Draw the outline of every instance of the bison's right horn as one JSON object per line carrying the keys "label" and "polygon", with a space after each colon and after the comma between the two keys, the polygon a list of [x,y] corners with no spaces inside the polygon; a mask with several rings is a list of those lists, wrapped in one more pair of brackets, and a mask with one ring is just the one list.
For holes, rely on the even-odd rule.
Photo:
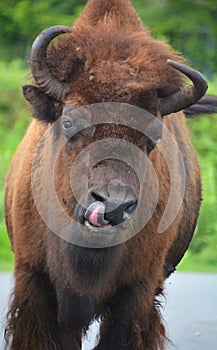
{"label": "bison's right horn", "polygon": [[168,65],[170,65],[177,70],[181,72],[189,78],[193,83],[193,85],[186,88],[184,88],[170,96],[162,98],[160,104],[161,116],[177,112],[181,110],[185,109],[194,104],[204,96],[207,90],[208,86],[206,80],[201,73],[185,65],[175,61],[167,59]]}
{"label": "bison's right horn", "polygon": [[71,27],[61,26],[54,26],[44,30],[44,31],[39,34],[32,45],[30,62],[32,74],[35,79],[37,83],[45,93],[59,101],[63,101],[65,96],[69,92],[67,85],[59,81],[54,77],[52,75],[49,69],[46,56],[47,48],[52,39],[61,34],[66,33],[71,33]]}

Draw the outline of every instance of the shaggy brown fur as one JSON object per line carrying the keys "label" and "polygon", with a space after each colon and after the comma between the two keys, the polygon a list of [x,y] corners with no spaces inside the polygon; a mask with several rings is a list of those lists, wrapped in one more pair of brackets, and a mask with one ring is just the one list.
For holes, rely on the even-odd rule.
{"label": "shaggy brown fur", "polygon": [[[70,93],[62,104],[46,94],[37,85],[24,87],[24,92],[32,103],[35,117],[15,155],[7,176],[5,192],[5,209],[8,231],[15,257],[15,289],[8,316],[7,341],[11,350],[81,350],[81,335],[94,318],[102,317],[99,343],[94,350],[164,350],[165,332],[161,321],[157,297],[161,292],[165,278],[173,271],[187,249],[194,231],[199,210],[201,197],[199,168],[187,132],[183,112],[164,117],[164,122],[172,134],[181,151],[186,171],[186,186],[184,198],[178,214],[167,230],[163,234],[158,234],[158,226],[166,207],[170,190],[170,178],[167,165],[157,146],[149,155],[158,179],[159,193],[157,206],[148,224],[133,238],[115,247],[98,249],[84,248],[70,244],[53,234],[40,217],[34,202],[31,186],[32,163],[35,153],[43,160],[45,155],[52,161],[52,138],[62,138],[61,124],[57,123],[49,144],[42,144],[37,148],[40,140],[52,122],[60,117],[64,105],[71,104],[76,107],[103,101],[125,102],[145,109],[159,117],[159,98],[170,95],[180,89],[183,83],[181,74],[167,64],[167,58],[183,61],[169,46],[153,39],[144,28],[128,0],[90,0],[74,26],[72,33],[62,37],[50,47],[48,54],[49,69],[57,79],[70,85]],[[50,195],[41,191],[41,183],[49,182],[53,170],[57,196],[64,210],[74,217],[77,203],[71,191],[70,171],[74,158],[93,141],[90,135],[81,135],[63,146],[53,169],[48,163],[42,174],[35,168],[38,179],[38,192],[45,203]],[[145,184],[151,188],[148,194],[138,186],[138,180],[133,170],[126,164],[113,160],[107,160],[89,170],[89,188],[99,186],[118,178],[124,183],[135,188],[137,195],[141,197],[145,209],[146,203],[151,203],[154,186],[150,173],[146,174]],[[146,151],[147,143],[141,145],[140,136],[137,132],[121,127],[107,126],[96,128],[94,140],[110,137],[125,139]],[[173,170],[180,179],[178,154],[168,143],[165,147],[173,165]],[[76,188],[81,186],[79,178],[75,177],[72,182]]]}

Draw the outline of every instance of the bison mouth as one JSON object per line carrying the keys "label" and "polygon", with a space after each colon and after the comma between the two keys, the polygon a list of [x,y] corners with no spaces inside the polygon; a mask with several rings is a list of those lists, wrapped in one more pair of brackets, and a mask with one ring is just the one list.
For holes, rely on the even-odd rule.
{"label": "bison mouth", "polygon": [[132,201],[127,203],[124,207],[123,204],[117,203],[111,207],[107,206],[104,202],[100,201],[95,201],[89,205],[87,209],[80,209],[79,221],[88,228],[93,231],[97,231],[100,229],[110,229],[114,227],[124,223],[131,215],[134,211],[137,205],[137,201]]}
{"label": "bison mouth", "polygon": [[98,227],[103,228],[110,228],[113,226],[110,221],[105,218],[106,207],[104,203],[99,201],[95,201],[97,202],[93,202],[87,209],[84,215],[84,225],[90,228]]}
{"label": "bison mouth", "polygon": [[140,206],[136,197],[128,195],[123,198],[111,196],[106,197],[92,192],[89,192],[88,197],[80,199],[80,203],[78,203],[75,209],[75,218],[77,223],[73,222],[72,230],[71,234],[67,232],[70,236],[71,241],[75,244],[79,246],[91,248],[106,248],[121,244],[122,243],[129,239],[138,232],[135,228],[135,220],[138,215]]}

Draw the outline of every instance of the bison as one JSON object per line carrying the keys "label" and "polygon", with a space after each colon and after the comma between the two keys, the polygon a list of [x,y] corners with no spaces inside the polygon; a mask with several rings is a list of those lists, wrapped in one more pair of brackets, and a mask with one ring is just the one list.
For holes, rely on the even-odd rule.
{"label": "bison", "polygon": [[[164,350],[167,337],[161,318],[159,297],[163,292],[163,282],[175,269],[188,247],[194,232],[201,201],[201,184],[198,163],[187,132],[184,110],[189,108],[200,100],[207,90],[207,83],[200,73],[186,66],[183,57],[166,44],[155,40],[144,26],[128,0],[89,0],[84,10],[72,27],[57,26],[46,29],[37,37],[32,47],[30,60],[33,83],[23,86],[24,97],[32,106],[34,119],[15,154],[7,175],[5,191],[5,213],[8,232],[15,258],[15,285],[9,311],[6,332],[6,346],[13,350],[81,350],[81,338],[94,318],[101,320],[100,337],[94,350]],[[191,79],[192,85],[185,86],[185,77]],[[50,42],[63,33],[54,43]]]}

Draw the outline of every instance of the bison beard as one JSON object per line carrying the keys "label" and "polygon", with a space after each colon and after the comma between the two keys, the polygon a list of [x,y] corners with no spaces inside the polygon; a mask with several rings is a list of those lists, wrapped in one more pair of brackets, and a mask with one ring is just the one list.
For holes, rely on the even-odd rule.
{"label": "bison beard", "polygon": [[[210,111],[215,111],[215,98],[209,97],[200,100],[206,91],[207,83],[200,73],[184,65],[184,59],[169,46],[153,39],[138,17],[129,0],[89,0],[83,12],[72,28],[57,26],[46,29],[35,41],[32,48],[30,61],[34,85],[24,85],[23,90],[25,98],[32,105],[35,119],[30,126],[14,157],[6,179],[5,196],[5,213],[8,232],[15,257],[15,286],[9,311],[6,332],[6,348],[13,350],[80,350],[82,333],[86,332],[89,325],[96,317],[101,319],[100,338],[94,350],[165,350],[166,335],[160,317],[158,297],[162,293],[163,283],[182,258],[193,236],[199,211],[201,199],[200,173],[195,155],[188,136],[183,109],[190,115],[212,104]],[[77,203],[72,193],[69,174],[75,158],[87,145],[113,136],[138,146],[153,166],[159,188],[157,202],[152,217],[141,231],[124,243],[107,248],[84,248],[65,241],[55,234],[42,219],[37,208],[32,186],[33,174],[37,182],[37,190],[46,212],[52,211],[51,206],[47,207],[49,191],[41,191],[42,184],[50,184],[50,167],[44,167],[43,176],[39,165],[46,159],[53,166],[54,140],[58,140],[61,148],[55,163],[55,189],[59,200],[68,214],[75,219]],[[90,229],[106,230],[122,223],[136,210],[139,197],[143,197],[141,210],[147,211],[147,203],[155,203],[152,190],[146,197],[144,187],[138,190],[138,179],[125,162],[109,159],[105,159],[89,170],[89,190],[94,189],[94,198],[89,201],[87,192],[82,194],[88,205],[76,216],[80,222]],[[124,126],[108,124],[88,129],[70,140],[63,126],[63,121],[74,109],[103,102],[114,102],[142,108],[162,124],[156,140],[151,140]],[[171,160],[171,170],[176,181],[181,181],[180,160],[175,148],[169,146],[164,137],[164,129],[168,129],[171,137],[178,145],[185,169],[185,190],[183,196],[179,197],[179,187],[175,191],[173,202],[182,200],[177,215],[163,234],[157,232],[169,200],[171,180],[168,166],[160,149],[160,145]],[[53,133],[49,142],[39,142],[54,123]],[[113,179],[120,179],[124,184],[125,198],[114,183]],[[76,175],[72,178],[74,189],[82,185],[80,177]],[[145,179],[150,188],[155,188],[155,182],[146,172]],[[184,75],[192,81],[192,86],[185,87]],[[51,40],[62,33],[67,33],[50,46]],[[37,166],[34,162],[35,153],[39,155]],[[112,194],[104,191],[111,184]],[[71,119],[64,123],[66,128],[71,125]],[[196,107],[190,107],[201,100]],[[113,206],[118,203],[118,210]]]}

